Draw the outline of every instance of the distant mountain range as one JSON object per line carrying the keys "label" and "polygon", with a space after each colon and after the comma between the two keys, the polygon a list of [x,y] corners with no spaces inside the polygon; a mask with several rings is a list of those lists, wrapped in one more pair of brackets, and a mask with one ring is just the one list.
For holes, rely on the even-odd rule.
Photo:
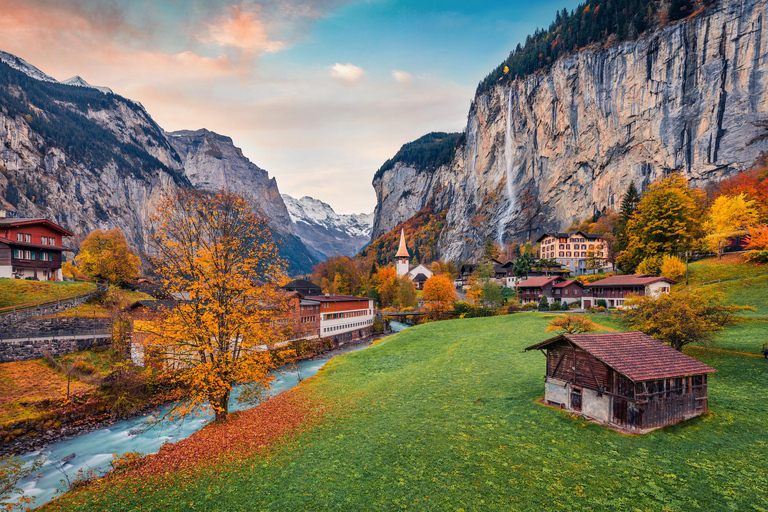
{"label": "distant mountain range", "polygon": [[282,193],[282,197],[294,226],[294,231],[305,244],[318,253],[317,255],[323,259],[336,255],[355,256],[370,240],[373,218],[373,213],[367,214],[337,214],[331,206],[319,200],[307,196],[297,199]]}
{"label": "distant mountain range", "polygon": [[26,216],[45,216],[74,231],[76,244],[94,229],[120,228],[134,249],[144,253],[152,228],[150,219],[163,195],[181,188],[196,188],[204,190],[230,189],[247,196],[269,219],[270,225],[281,242],[280,255],[288,261],[291,274],[308,273],[325,255],[347,253],[354,244],[349,239],[361,239],[360,227],[353,222],[348,223],[353,232],[345,233],[344,222],[328,227],[340,241],[336,249],[330,237],[319,249],[309,249],[296,233],[305,231],[304,223],[294,224],[279,191],[276,180],[246,158],[230,138],[207,130],[167,132],[157,125],[141,104],[115,94],[109,88],[92,86],[78,75],[61,83],[19,57],[0,51],[0,208],[15,210]]}

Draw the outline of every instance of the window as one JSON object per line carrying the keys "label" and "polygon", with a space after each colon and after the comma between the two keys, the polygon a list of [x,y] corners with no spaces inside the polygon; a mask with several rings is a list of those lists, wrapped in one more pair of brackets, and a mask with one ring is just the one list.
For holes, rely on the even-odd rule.
{"label": "window", "polygon": [[40,255],[40,261],[48,261],[48,262],[52,261],[52,254],[47,252],[41,252]]}
{"label": "window", "polygon": [[24,234],[25,242],[30,243],[31,243],[32,239],[31,234],[27,233]]}
{"label": "window", "polygon": [[23,233],[17,233],[16,236],[17,241],[23,241]]}

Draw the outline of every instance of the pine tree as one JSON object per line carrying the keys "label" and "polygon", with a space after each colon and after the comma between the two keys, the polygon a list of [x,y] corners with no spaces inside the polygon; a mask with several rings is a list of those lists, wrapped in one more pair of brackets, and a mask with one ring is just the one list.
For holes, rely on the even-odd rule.
{"label": "pine tree", "polygon": [[616,239],[616,252],[620,252],[626,249],[627,245],[626,229],[630,220],[635,213],[640,200],[640,196],[634,183],[635,182],[631,182],[622,200],[617,223],[614,232]]}

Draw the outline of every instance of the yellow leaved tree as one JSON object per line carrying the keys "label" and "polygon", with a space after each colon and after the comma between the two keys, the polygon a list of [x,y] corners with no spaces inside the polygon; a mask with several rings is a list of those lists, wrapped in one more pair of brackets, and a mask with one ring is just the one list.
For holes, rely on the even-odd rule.
{"label": "yellow leaved tree", "polygon": [[92,278],[102,280],[112,284],[119,284],[133,280],[138,276],[140,267],[140,258],[131,251],[123,234],[119,228],[103,231],[98,229],[90,233],[80,246],[80,251],[75,259],[76,269],[67,269],[74,274],[79,270]]}
{"label": "yellow leaved tree", "polygon": [[162,371],[188,391],[188,399],[173,413],[178,416],[189,414],[205,403],[213,409],[217,421],[225,418],[229,411],[230,394],[235,385],[244,385],[239,399],[247,403],[256,403],[270,384],[272,362],[266,348],[288,337],[288,298],[277,287],[285,282],[284,264],[277,254],[277,247],[272,233],[263,217],[254,213],[250,204],[239,195],[226,191],[212,194],[195,191],[184,191],[163,201],[154,220],[156,228],[152,243],[154,268],[164,288],[177,301],[161,312],[158,320],[150,324],[150,335],[145,337],[145,354],[152,354],[160,360]]}
{"label": "yellow leaved tree", "polygon": [[710,250],[715,251],[721,256],[726,242],[732,238],[746,236],[750,227],[757,223],[759,216],[754,201],[747,199],[745,193],[734,196],[720,196],[712,203],[704,225],[706,232],[705,242]]}

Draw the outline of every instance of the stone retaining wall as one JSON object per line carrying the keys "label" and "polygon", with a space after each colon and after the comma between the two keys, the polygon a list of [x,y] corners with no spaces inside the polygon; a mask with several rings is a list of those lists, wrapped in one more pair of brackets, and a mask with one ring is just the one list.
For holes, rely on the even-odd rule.
{"label": "stone retaining wall", "polygon": [[99,285],[95,291],[76,298],[60,301],[44,303],[37,307],[23,309],[0,315],[0,328],[6,329],[14,324],[30,318],[42,316],[52,315],[64,310],[79,306],[86,303],[90,298],[99,293],[106,291],[107,286]]}
{"label": "stone retaining wall", "polygon": [[0,363],[15,361],[22,361],[42,358],[46,351],[55,357],[78,351],[86,350],[96,346],[108,345],[111,341],[111,336],[102,334],[88,337],[58,337],[35,338],[23,340],[0,341]]}

